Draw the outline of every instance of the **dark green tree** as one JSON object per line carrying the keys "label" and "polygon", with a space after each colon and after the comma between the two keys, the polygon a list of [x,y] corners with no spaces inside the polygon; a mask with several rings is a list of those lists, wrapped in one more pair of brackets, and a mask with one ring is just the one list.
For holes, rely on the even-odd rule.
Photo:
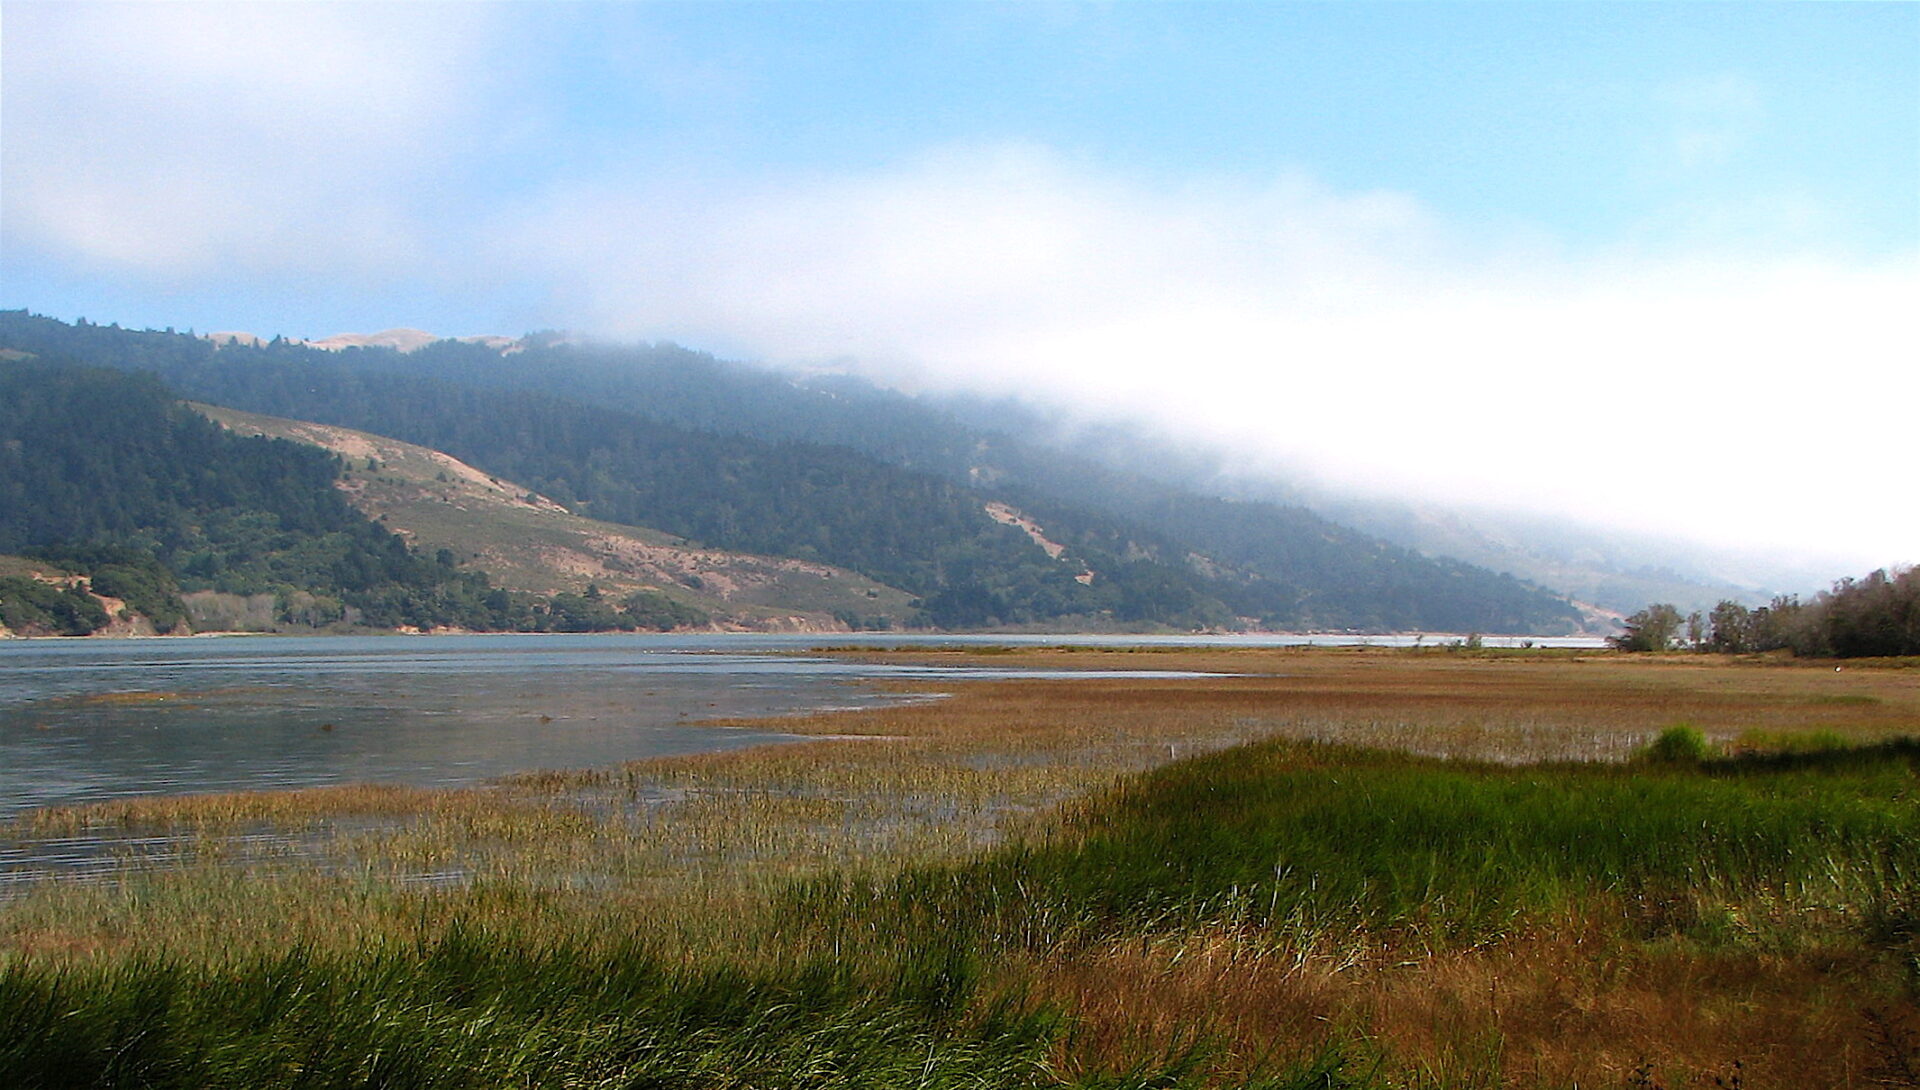
{"label": "dark green tree", "polygon": [[1667,603],[1656,603],[1628,617],[1623,624],[1623,633],[1608,639],[1616,649],[1633,652],[1665,651],[1673,648],[1685,619],[1675,605]]}
{"label": "dark green tree", "polygon": [[1732,600],[1720,600],[1709,614],[1708,649],[1722,653],[1743,654],[1755,649],[1753,612],[1745,606]]}

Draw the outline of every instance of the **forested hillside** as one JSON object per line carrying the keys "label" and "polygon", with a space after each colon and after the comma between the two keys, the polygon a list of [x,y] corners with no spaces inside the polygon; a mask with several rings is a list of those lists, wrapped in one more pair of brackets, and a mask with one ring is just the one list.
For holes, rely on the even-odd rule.
{"label": "forested hillside", "polygon": [[1551,629],[1576,623],[1571,607],[1537,588],[1457,560],[1430,558],[1336,524],[1302,507],[1245,499],[1231,501],[1168,483],[1172,475],[1127,470],[1015,434],[1036,421],[1032,409],[995,403],[951,403],[960,413],[846,376],[797,378],[717,359],[676,345],[575,345],[530,338],[527,349],[511,355],[447,339],[410,355],[366,358],[358,367],[393,367],[521,390],[565,390],[651,418],[713,430],[743,430],[761,436],[846,445],[873,457],[1007,497],[1043,517],[1063,541],[1115,555],[1144,555],[1182,566],[1190,552],[1210,558],[1206,588],[1242,615],[1276,626],[1393,629]]}
{"label": "forested hillside", "polygon": [[368,357],[356,364],[529,390],[563,390],[655,419],[701,428],[848,446],[882,460],[1010,498],[1043,520],[1058,539],[1106,556],[1144,555],[1183,568],[1192,552],[1211,560],[1201,584],[1236,613],[1273,626],[1545,631],[1577,623],[1574,610],[1541,589],[1460,561],[1429,557],[1351,530],[1299,506],[1245,499],[1230,501],[1170,483],[1178,474],[1132,471],[1027,439],[1020,433],[1046,427],[1027,406],[960,401],[938,406],[846,376],[792,377],[714,358],[673,345],[619,346],[565,344],[534,336],[524,351],[508,354],[458,341],[441,341],[406,356]]}
{"label": "forested hillside", "polygon": [[[530,338],[510,355],[485,346],[444,341],[408,355],[378,348],[325,353],[293,342],[218,347],[192,336],[60,323],[19,312],[0,312],[0,346],[158,373],[188,396],[238,408],[359,428],[435,447],[603,520],[654,527],[715,546],[835,563],[921,596],[927,622],[945,628],[1029,623],[1295,627],[1553,632],[1572,630],[1578,615],[1565,601],[1529,585],[1463,564],[1436,561],[1355,533],[1293,507],[1216,500],[1049,452],[970,424],[926,404],[849,379],[809,384],[672,347],[593,348]],[[1065,554],[1052,558],[1023,533],[986,516],[986,501],[1005,502],[1038,522]]]}
{"label": "forested hillside", "polygon": [[[495,589],[483,573],[458,569],[450,556],[424,557],[353,509],[333,486],[340,467],[333,455],[283,440],[239,437],[179,404],[155,377],[108,370],[34,362],[0,362],[0,553],[25,553],[86,577],[91,591],[124,600],[162,632],[176,630],[187,619],[181,591],[216,591],[239,596],[272,595],[279,620],[316,626],[346,623],[373,627],[454,626],[482,629],[567,628],[569,620],[549,603]],[[7,625],[75,634],[104,625],[104,616],[48,614],[47,591],[22,575],[0,590],[0,606],[13,616]]]}
{"label": "forested hillside", "polygon": [[593,596],[610,602],[644,590],[708,615],[720,627],[781,630],[845,625],[859,630],[905,627],[915,616],[910,595],[843,569],[812,562],[711,549],[656,530],[608,523],[579,516],[511,479],[487,474],[442,452],[372,433],[195,403],[192,408],[234,431],[289,439],[335,452],[344,463],[339,488],[359,511],[400,534],[424,554],[448,548],[464,564],[485,571],[497,585],[534,594]]}

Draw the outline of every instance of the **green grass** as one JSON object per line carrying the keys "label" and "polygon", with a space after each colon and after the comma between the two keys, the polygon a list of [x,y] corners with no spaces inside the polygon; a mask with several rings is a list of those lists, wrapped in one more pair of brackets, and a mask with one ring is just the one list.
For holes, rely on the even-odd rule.
{"label": "green grass", "polygon": [[844,965],[822,960],[768,973],[675,966],[643,948],[576,941],[549,946],[524,935],[455,929],[430,946],[321,957],[300,951],[223,968],[144,961],[71,970],[13,968],[0,975],[0,1064],[12,1086],[275,1087],[285,1086],[502,1087],[545,1085],[668,1087],[1014,1086],[1035,1084],[1056,1024],[1049,1016],[1004,1008],[960,1016],[973,989],[963,967],[942,963],[903,966],[890,980],[868,979]]}
{"label": "green grass", "polygon": [[1910,903],[1920,877],[1920,802],[1914,791],[1920,744],[1897,741],[1864,748],[1747,756],[1664,766],[1510,766],[1443,761],[1315,744],[1267,742],[1167,766],[1073,812],[1047,841],[1013,845],[966,864],[916,869],[877,885],[837,877],[804,887],[797,895],[803,915],[834,917],[860,929],[906,928],[913,934],[967,930],[985,942],[1041,951],[1125,933],[1226,927],[1266,931],[1268,942],[1393,935],[1400,944],[1438,948],[1498,940],[1545,920],[1601,910],[1637,930],[1706,929],[1765,904],[1776,922],[1840,919],[1862,924],[1890,903]]}
{"label": "green grass", "polygon": [[[1129,1070],[1065,1080],[1050,1059],[1071,1028],[1058,1009],[984,986],[978,960],[953,940],[857,961],[821,955],[769,967],[682,964],[642,945],[607,939],[469,928],[457,922],[430,943],[321,956],[305,950],[214,965],[146,959],[66,967],[0,965],[0,1064],[13,1088],[136,1086],[147,1088],[379,1087],[383,1090],[547,1086],[670,1088],[1032,1088],[1071,1085],[1112,1089],[1197,1086],[1204,1050],[1190,1046]],[[1275,1090],[1362,1090],[1372,1083],[1332,1049],[1249,1085]]]}
{"label": "green grass", "polygon": [[1666,729],[1636,755],[1639,760],[1654,764],[1677,765],[1697,764],[1712,755],[1712,749],[1705,736],[1698,728],[1684,723]]}

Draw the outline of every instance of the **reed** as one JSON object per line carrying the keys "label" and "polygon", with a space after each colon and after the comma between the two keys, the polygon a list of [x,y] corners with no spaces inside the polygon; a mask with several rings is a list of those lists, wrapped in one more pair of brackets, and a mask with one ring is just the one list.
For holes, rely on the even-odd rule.
{"label": "reed", "polygon": [[1399,1045],[1379,1061],[1394,1085],[1501,1085],[1514,1063],[1584,1085],[1628,1070],[1631,1048],[1703,1077],[1740,1070],[1745,1086],[1838,1085],[1833,1065],[1852,1052],[1855,1071],[1905,1069],[1913,1043],[1875,1043],[1876,1018],[1914,1026],[1920,927],[1920,805],[1913,793],[1920,743],[1900,741],[1849,750],[1776,754],[1661,767],[1476,765],[1296,743],[1265,743],[1168,767],[1070,812],[1045,840],[1007,846],[975,861],[881,877],[834,877],[798,887],[792,918],[827,928],[845,948],[965,935],[969,947],[1025,967],[1039,992],[1060,997],[1092,1027],[1071,1069],[1092,1070],[1143,1057],[1185,1033],[1225,1042],[1219,1078],[1256,1078],[1272,1063],[1303,1064],[1331,1038]]}

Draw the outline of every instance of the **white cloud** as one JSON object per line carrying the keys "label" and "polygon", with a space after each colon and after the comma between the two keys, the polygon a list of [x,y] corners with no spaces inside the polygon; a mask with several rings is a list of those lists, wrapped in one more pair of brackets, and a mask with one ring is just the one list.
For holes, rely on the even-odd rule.
{"label": "white cloud", "polygon": [[160,277],[230,268],[393,271],[422,248],[409,204],[450,149],[443,132],[469,109],[474,90],[471,67],[489,31],[487,6],[316,4],[15,4],[6,7],[5,218],[9,235],[54,252]]}
{"label": "white cloud", "polygon": [[[513,91],[557,47],[522,39],[541,20],[500,4],[7,5],[3,214],[6,236],[91,274],[221,284],[266,274],[338,282],[427,284],[451,297],[493,277],[545,289],[557,307],[541,323],[658,338],[791,364],[839,360],[921,384],[1029,394],[1099,413],[1137,415],[1269,461],[1366,486],[1573,512],[1627,526],[1745,544],[1825,548],[1876,562],[1920,559],[1920,506],[1887,496],[1907,464],[1919,348],[1910,314],[1920,283],[1915,261],[1779,256],[1821,229],[1818,201],[1770,198],[1737,206],[1691,191],[1681,214],[1696,232],[1660,225],[1646,234],[1687,248],[1571,258],[1538,241],[1468,237],[1410,193],[1336,190],[1305,173],[1262,179],[1194,174],[1145,180],[1032,145],[960,146],[866,173],[681,174],[644,139],[618,156],[647,168],[562,176],[537,158],[565,156],[563,105]],[[1672,91],[1667,158],[1706,170],[1745,148],[1764,105],[1754,87],[1728,78]],[[535,199],[502,197],[482,223],[459,205],[491,190],[467,175],[510,143],[522,187],[552,178]],[[717,77],[656,60],[658,79],[696,96]],[[1764,249],[1730,249],[1728,238],[1764,239]]]}
{"label": "white cloud", "polygon": [[539,264],[583,302],[575,321],[611,334],[671,337],[792,363],[842,359],[926,385],[1025,393],[1101,412],[1140,416],[1273,462],[1366,486],[1577,513],[1623,526],[1683,533],[1718,542],[1820,548],[1877,562],[1920,558],[1920,515],[1884,492],[1908,451],[1917,341],[1909,312],[1920,285],[1912,260],[1852,265],[1806,258],[1621,256],[1587,261],[1457,236],[1406,194],[1337,192],[1303,178],[1140,185],[1029,147],[955,149],[885,172],[738,186],[599,183],[555,189],[540,208],[509,213],[501,259]]}

